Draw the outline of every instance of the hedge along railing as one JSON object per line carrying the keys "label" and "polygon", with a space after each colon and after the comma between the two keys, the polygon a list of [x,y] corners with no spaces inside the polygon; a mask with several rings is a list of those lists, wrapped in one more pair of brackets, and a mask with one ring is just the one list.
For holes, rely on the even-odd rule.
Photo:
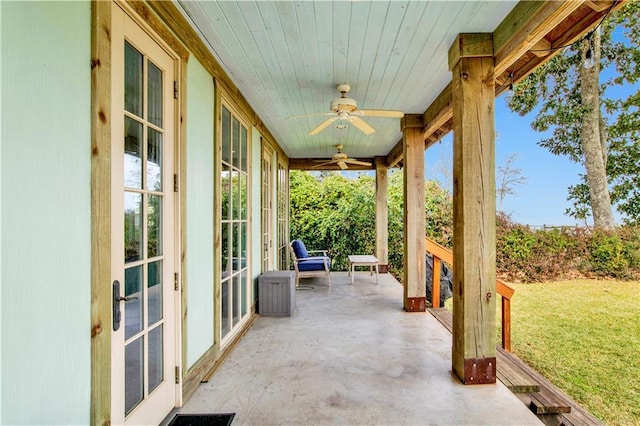
{"label": "hedge along railing", "polygon": [[[433,269],[432,298],[431,303],[434,308],[438,308],[440,301],[440,280],[441,262],[443,261],[453,266],[453,255],[452,251],[448,249],[428,238],[425,238],[426,250],[433,255]],[[501,307],[502,327],[502,347],[509,352],[511,351],[511,314],[510,309],[511,299],[515,290],[500,280],[496,280],[496,291],[501,297],[502,303]]]}

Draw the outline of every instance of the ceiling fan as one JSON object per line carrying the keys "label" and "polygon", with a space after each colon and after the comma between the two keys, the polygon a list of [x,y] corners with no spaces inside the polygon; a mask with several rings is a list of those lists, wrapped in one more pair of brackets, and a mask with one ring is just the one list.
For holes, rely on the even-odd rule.
{"label": "ceiling fan", "polygon": [[336,164],[343,170],[348,169],[348,164],[352,164],[357,165],[368,167],[372,165],[372,163],[362,161],[352,158],[348,158],[347,154],[342,152],[343,145],[339,144],[335,144],[337,151],[333,156],[331,160],[328,161],[324,160],[315,160],[322,162],[312,168],[320,168],[332,164]]}
{"label": "ceiling fan", "polygon": [[308,135],[314,135],[320,132],[337,120],[349,121],[352,125],[367,135],[374,133],[376,130],[359,117],[362,116],[383,117],[394,118],[401,118],[405,115],[402,111],[388,110],[362,110],[358,109],[357,102],[353,99],[345,97],[350,90],[350,85],[346,84],[339,84],[336,89],[341,93],[341,97],[333,99],[330,104],[331,112],[325,114],[333,116],[311,131]]}

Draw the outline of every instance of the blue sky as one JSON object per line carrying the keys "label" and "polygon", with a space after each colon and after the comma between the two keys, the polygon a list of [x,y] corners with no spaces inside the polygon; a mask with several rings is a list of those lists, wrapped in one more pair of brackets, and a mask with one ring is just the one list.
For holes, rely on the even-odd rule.
{"label": "blue sky", "polygon": [[[521,117],[507,109],[504,95],[496,99],[495,124],[497,133],[496,144],[496,167],[504,166],[508,157],[513,154],[517,156],[511,168],[521,169],[521,175],[526,178],[526,182],[514,188],[517,194],[505,196],[502,205],[502,210],[518,223],[538,226],[545,225],[570,225],[581,224],[563,213],[570,204],[566,200],[568,187],[579,182],[579,174],[584,172],[582,166],[571,162],[565,157],[556,156],[536,144],[546,135],[531,130],[530,123],[535,114]],[[450,180],[443,171],[443,163],[450,176],[452,156],[452,133],[449,133],[444,139],[425,151],[425,178],[438,180],[443,186],[451,186]],[[499,179],[497,170],[495,180]]]}

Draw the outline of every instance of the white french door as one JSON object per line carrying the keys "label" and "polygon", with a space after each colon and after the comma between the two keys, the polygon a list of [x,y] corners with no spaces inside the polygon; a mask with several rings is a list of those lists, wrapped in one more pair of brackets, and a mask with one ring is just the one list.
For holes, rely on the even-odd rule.
{"label": "white french door", "polygon": [[112,276],[113,296],[111,417],[113,424],[157,424],[175,407],[177,387],[175,378],[176,360],[176,293],[174,289],[174,274],[176,270],[174,176],[174,59],[121,9],[114,4],[112,18],[112,237]]}

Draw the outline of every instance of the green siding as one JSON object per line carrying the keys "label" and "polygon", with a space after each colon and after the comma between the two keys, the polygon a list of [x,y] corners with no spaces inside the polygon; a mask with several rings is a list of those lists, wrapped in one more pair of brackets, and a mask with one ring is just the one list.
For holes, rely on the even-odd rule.
{"label": "green siding", "polygon": [[187,313],[187,366],[191,367],[213,344],[214,308],[214,245],[214,124],[214,88],[212,78],[195,58],[191,58],[188,63],[187,74],[187,137],[186,160],[187,165],[186,212],[186,223],[187,239],[186,243]]}
{"label": "green siding", "polygon": [[2,88],[1,173],[1,326],[2,424],[88,424],[90,409],[90,263],[91,259],[90,160],[90,41],[90,2],[1,2],[1,82]]}

